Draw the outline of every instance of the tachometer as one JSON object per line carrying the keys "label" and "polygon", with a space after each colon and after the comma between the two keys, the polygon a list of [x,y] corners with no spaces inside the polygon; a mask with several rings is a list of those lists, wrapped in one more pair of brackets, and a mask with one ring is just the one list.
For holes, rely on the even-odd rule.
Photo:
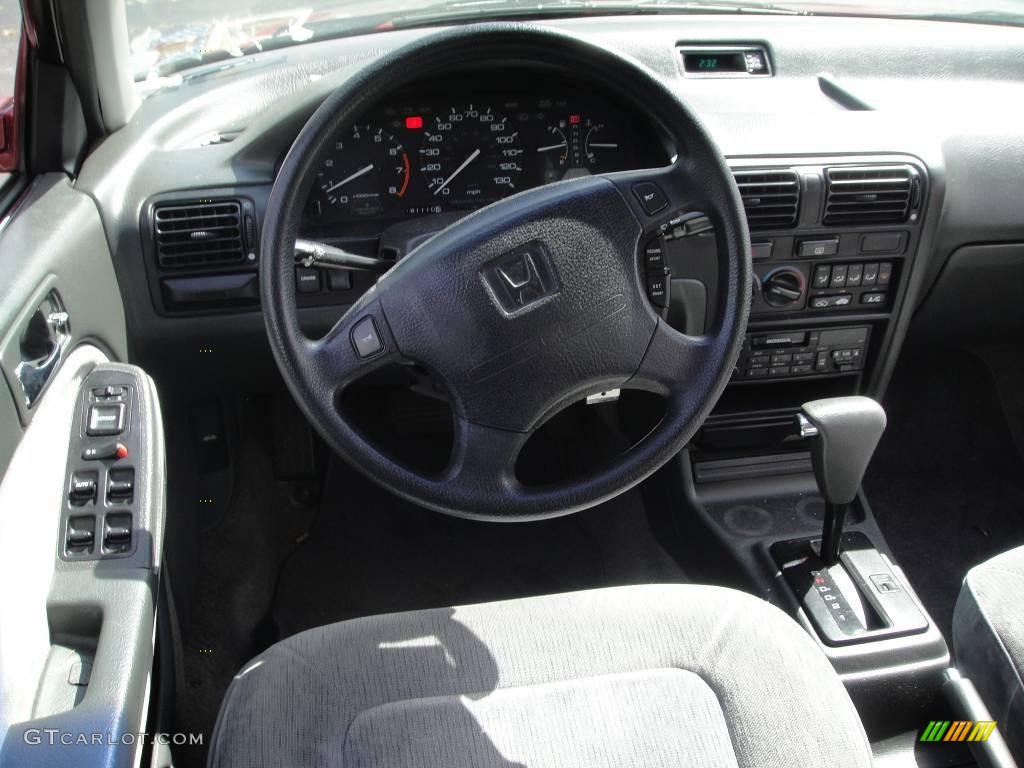
{"label": "tachometer", "polygon": [[452,107],[447,113],[438,115],[433,123],[424,132],[422,146],[419,151],[421,172],[431,195],[452,205],[481,205],[500,198],[516,190],[522,167],[522,154],[517,131],[507,118],[491,109],[469,105]]}
{"label": "tachometer", "polygon": [[357,217],[377,215],[383,212],[393,203],[405,195],[409,183],[410,161],[402,145],[394,136],[380,128],[367,125],[356,125],[347,136],[339,137],[329,154],[322,162],[317,174],[317,187],[326,206],[348,216]]}

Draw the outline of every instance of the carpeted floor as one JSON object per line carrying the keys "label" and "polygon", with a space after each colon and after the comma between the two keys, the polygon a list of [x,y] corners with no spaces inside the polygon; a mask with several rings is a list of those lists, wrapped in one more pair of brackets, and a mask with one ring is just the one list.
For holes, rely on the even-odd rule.
{"label": "carpeted floor", "polygon": [[958,350],[953,367],[949,350],[906,348],[884,402],[890,422],[864,482],[867,498],[892,549],[927,608],[949,640],[954,605],[962,579],[970,567],[1002,551],[1024,543],[1024,462],[1017,450],[992,375],[980,358]]}
{"label": "carpeted floor", "polygon": [[443,516],[411,505],[369,482],[341,462],[332,463],[319,515],[308,539],[291,556],[282,569],[272,613],[280,636],[284,637],[315,626],[363,615],[487,601],[618,584],[685,580],[683,573],[652,536],[639,492],[632,491],[590,511],[547,521],[513,524],[482,523]]}

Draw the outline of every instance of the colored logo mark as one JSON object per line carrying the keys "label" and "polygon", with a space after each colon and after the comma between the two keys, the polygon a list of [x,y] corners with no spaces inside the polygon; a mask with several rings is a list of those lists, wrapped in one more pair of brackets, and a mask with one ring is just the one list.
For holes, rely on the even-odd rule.
{"label": "colored logo mark", "polygon": [[950,742],[983,742],[988,740],[998,724],[994,721],[930,721],[920,737],[920,741],[925,742],[945,741]]}

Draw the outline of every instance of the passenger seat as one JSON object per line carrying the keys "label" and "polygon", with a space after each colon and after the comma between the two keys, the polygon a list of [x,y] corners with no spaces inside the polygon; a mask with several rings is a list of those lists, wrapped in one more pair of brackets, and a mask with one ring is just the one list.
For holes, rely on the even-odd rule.
{"label": "passenger seat", "polygon": [[958,670],[973,682],[1017,761],[1024,764],[1024,546],[1003,553],[971,569],[964,580],[955,609],[953,625],[953,640]]}

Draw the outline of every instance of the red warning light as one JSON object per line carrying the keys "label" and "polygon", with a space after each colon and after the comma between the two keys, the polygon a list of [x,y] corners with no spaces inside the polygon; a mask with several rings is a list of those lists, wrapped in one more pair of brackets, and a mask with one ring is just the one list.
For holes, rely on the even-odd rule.
{"label": "red warning light", "polygon": [[577,114],[575,115],[570,115],[569,119],[569,123],[573,125],[580,124],[581,122],[581,116]]}
{"label": "red warning light", "polygon": [[407,116],[405,119],[405,128],[411,130],[417,130],[422,129],[424,124],[422,116]]}

